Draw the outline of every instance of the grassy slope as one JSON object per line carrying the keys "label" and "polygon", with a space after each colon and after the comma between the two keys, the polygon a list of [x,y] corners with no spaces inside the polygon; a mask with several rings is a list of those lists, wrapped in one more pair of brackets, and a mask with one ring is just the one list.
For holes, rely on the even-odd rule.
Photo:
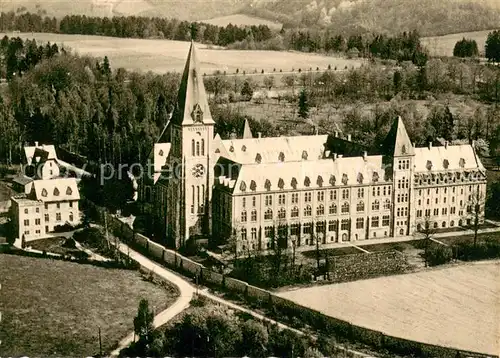
{"label": "grassy slope", "polygon": [[455,44],[463,38],[472,39],[477,42],[480,53],[484,52],[485,43],[488,35],[489,31],[477,31],[473,32],[466,32],[447,35],[442,36],[426,37],[422,39],[422,43],[429,51],[432,56],[453,56],[453,51]]}
{"label": "grassy slope", "polygon": [[0,355],[27,356],[87,356],[98,353],[98,326],[101,327],[103,349],[108,350],[133,329],[133,321],[140,298],[147,298],[157,312],[173,303],[175,294],[142,280],[138,272],[122,270],[109,270],[88,265],[81,265],[73,263],[0,254],[0,277],[2,277],[2,292],[0,299],[2,314]]}
{"label": "grassy slope", "polygon": [[500,267],[500,261],[494,261],[438,269],[418,273],[386,277],[347,283],[307,288],[280,293],[281,296],[317,309],[329,315],[349,321],[359,325],[382,331],[387,334],[435,344],[492,354],[497,354],[498,342],[500,335],[497,324],[498,316],[498,274]]}
{"label": "grassy slope", "polygon": [[[23,38],[33,38],[42,43],[49,41],[64,45],[83,55],[85,54],[102,58],[107,55],[111,63],[111,67],[115,69],[121,67],[138,71],[163,73],[169,71],[181,72],[184,67],[189,47],[189,42],[162,40],[125,39],[95,36],[48,34],[44,33],[26,34],[15,34]],[[226,71],[230,73],[235,73],[236,69],[249,73],[256,70],[260,72],[263,68],[266,72],[281,68],[285,71],[289,71],[293,68],[300,68],[319,67],[324,70],[328,65],[344,67],[345,65],[358,67],[361,62],[357,60],[351,60],[314,54],[270,51],[211,50],[202,45],[198,45],[198,49],[201,71],[208,74],[216,70]]]}

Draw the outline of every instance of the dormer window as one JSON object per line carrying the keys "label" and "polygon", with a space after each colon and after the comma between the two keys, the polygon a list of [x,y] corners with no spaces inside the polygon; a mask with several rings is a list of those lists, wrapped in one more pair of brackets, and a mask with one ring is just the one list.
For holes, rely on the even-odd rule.
{"label": "dormer window", "polygon": [[71,196],[72,194],[72,189],[69,187],[67,187],[66,194],[67,195]]}
{"label": "dormer window", "polygon": [[308,176],[306,176],[304,180],[304,185],[305,187],[309,187],[310,185],[310,180]]}
{"label": "dormer window", "polygon": [[297,187],[298,182],[297,181],[295,177],[293,177],[291,181],[291,187],[294,189],[298,188]]}
{"label": "dormer window", "polygon": [[401,151],[403,155],[407,153],[406,145],[402,145]]}
{"label": "dormer window", "polygon": [[322,176],[318,175],[317,182],[315,183],[319,186],[317,187],[322,187],[323,183],[323,179]]}
{"label": "dormer window", "polygon": [[331,175],[329,181],[330,185],[333,186],[334,186],[336,182],[336,178],[335,175]]}
{"label": "dormer window", "polygon": [[362,184],[364,179],[363,175],[362,173],[358,173],[357,180],[359,184]]}
{"label": "dormer window", "polygon": [[60,194],[59,190],[57,189],[59,188],[55,188],[53,192],[54,197],[55,196],[59,196]]}
{"label": "dormer window", "polygon": [[203,112],[199,104],[196,104],[191,114],[192,118],[195,123],[198,122],[203,122]]}
{"label": "dormer window", "polygon": [[159,156],[163,156],[164,154],[163,150],[160,150],[159,152]]}
{"label": "dormer window", "polygon": [[244,144],[241,149],[242,152],[245,152],[247,148],[246,147]]}
{"label": "dormer window", "polygon": [[279,189],[283,189],[284,187],[284,181],[281,177],[278,182],[278,185]]}
{"label": "dormer window", "polygon": [[348,181],[348,177],[347,174],[344,173],[342,176],[342,183],[345,185],[347,185]]}
{"label": "dormer window", "polygon": [[429,160],[427,160],[426,167],[429,171],[430,170],[432,169],[432,162]]}
{"label": "dormer window", "polygon": [[464,168],[465,166],[465,160],[464,158],[460,158],[459,163],[460,168]]}
{"label": "dormer window", "polygon": [[302,158],[303,160],[307,160],[308,159],[308,155],[307,151],[304,150],[302,153]]}
{"label": "dormer window", "polygon": [[254,191],[256,190],[256,183],[253,179],[250,184],[250,188],[253,192]]}
{"label": "dormer window", "polygon": [[234,152],[234,146],[230,146],[229,150],[230,152]]}
{"label": "dormer window", "polygon": [[48,193],[46,189],[43,189],[41,193],[41,194],[43,197],[47,197]]}
{"label": "dormer window", "polygon": [[258,164],[260,164],[262,160],[261,154],[259,153],[258,152],[255,158],[255,162]]}
{"label": "dormer window", "polygon": [[267,191],[270,191],[271,187],[271,183],[269,179],[266,179],[265,184],[265,186],[264,186]]}
{"label": "dormer window", "polygon": [[278,159],[280,162],[284,162],[285,158],[285,156],[283,152],[280,152],[279,155]]}
{"label": "dormer window", "polygon": [[378,172],[373,172],[372,179],[373,182],[375,183],[379,181],[379,176]]}
{"label": "dormer window", "polygon": [[443,167],[446,169],[448,169],[449,165],[449,161],[446,159],[444,159],[443,162]]}
{"label": "dormer window", "polygon": [[240,191],[245,192],[246,190],[246,184],[243,180],[240,185]]}

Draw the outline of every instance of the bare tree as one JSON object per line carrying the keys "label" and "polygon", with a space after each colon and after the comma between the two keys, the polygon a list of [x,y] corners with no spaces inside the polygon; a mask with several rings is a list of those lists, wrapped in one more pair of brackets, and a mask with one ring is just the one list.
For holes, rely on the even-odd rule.
{"label": "bare tree", "polygon": [[434,222],[431,219],[429,215],[426,215],[417,225],[417,231],[421,234],[423,235],[424,247],[424,255],[425,267],[429,266],[428,265],[428,249],[431,241],[436,231],[433,226],[434,226]]}
{"label": "bare tree", "polygon": [[480,190],[479,185],[473,191],[470,195],[469,199],[466,203],[466,210],[468,218],[467,221],[467,227],[474,232],[474,237],[473,242],[475,247],[477,245],[478,233],[480,226],[483,221],[484,217],[485,199],[485,194]]}

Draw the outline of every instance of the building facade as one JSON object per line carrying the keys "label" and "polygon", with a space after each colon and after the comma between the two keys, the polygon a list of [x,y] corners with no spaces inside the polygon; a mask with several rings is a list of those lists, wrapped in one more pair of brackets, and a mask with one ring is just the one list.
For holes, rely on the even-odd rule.
{"label": "building facade", "polygon": [[231,236],[235,237],[239,251],[271,249],[276,244],[284,247],[322,244],[412,235],[426,225],[436,228],[447,228],[469,224],[476,210],[483,221],[486,172],[472,145],[463,145],[417,148],[412,145],[401,117],[395,120],[380,153],[360,152],[350,140],[339,146],[336,136],[322,135],[268,138],[253,137],[250,126],[246,122],[243,138],[223,140],[216,134],[197,62],[196,49],[192,43],[182,79],[176,108],[160,140],[154,147],[151,158],[154,162],[154,173],[150,180],[144,179],[142,183],[142,199],[154,203],[156,220],[168,246],[179,248],[190,238],[207,236],[216,244],[225,242]]}

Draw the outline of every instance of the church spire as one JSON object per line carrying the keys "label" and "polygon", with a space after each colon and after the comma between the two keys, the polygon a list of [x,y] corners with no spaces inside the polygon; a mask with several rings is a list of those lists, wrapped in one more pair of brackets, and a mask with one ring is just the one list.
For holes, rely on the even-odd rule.
{"label": "church spire", "polygon": [[399,115],[395,120],[387,136],[383,146],[384,154],[394,157],[403,156],[410,156],[415,155],[414,149],[407,132],[402,118]]}
{"label": "church spire", "polygon": [[191,41],[189,52],[179,88],[178,96],[176,106],[171,120],[173,124],[182,125],[190,125],[198,123],[207,124],[214,124],[210,111],[203,81],[203,76],[199,69],[196,47],[193,41]]}
{"label": "church spire", "polygon": [[253,138],[253,134],[252,134],[248,119],[245,119],[243,135],[242,139],[248,139]]}

